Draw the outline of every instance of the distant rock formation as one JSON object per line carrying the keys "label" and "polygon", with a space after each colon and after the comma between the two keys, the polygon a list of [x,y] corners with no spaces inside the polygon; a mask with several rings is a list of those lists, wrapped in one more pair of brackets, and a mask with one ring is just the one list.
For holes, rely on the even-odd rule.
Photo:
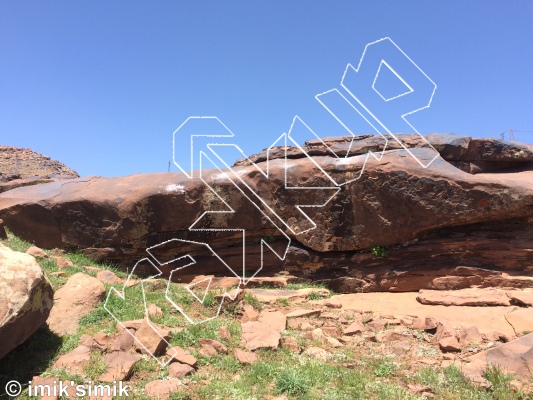
{"label": "distant rock formation", "polygon": [[[13,190],[0,195],[0,218],[16,234],[43,247],[78,248],[96,259],[116,262],[130,269],[139,259],[149,256],[145,249],[174,238],[191,241],[176,247],[173,241],[156,255],[161,264],[189,253],[196,261],[184,274],[228,274],[227,268],[204,247],[193,242],[206,242],[232,269],[242,271],[242,234],[235,229],[246,229],[246,270],[253,274],[264,263],[262,275],[287,270],[299,277],[323,282],[340,292],[411,291],[422,289],[454,289],[477,286],[533,287],[533,146],[490,139],[476,139],[448,134],[432,134],[426,138],[440,154],[428,168],[423,168],[411,155],[426,161],[434,158],[436,153],[416,135],[400,135],[409,152],[390,139],[386,148],[383,137],[367,135],[355,139],[340,137],[306,142],[303,147],[312,159],[293,147],[275,148],[269,152],[269,179],[265,178],[248,160],[238,160],[234,172],[284,219],[297,227],[310,225],[294,206],[298,204],[318,204],[327,200],[326,190],[285,190],[285,157],[287,153],[288,178],[292,186],[332,187],[331,183],[321,171],[325,171],[338,182],[360,178],[343,186],[333,199],[323,206],[302,209],[316,224],[316,228],[297,235],[278,223],[292,240],[285,259],[281,260],[265,247],[261,252],[261,240],[282,253],[287,243],[284,237],[243,194],[250,190],[243,185],[234,186],[223,170],[203,171],[203,177],[236,213],[206,214],[196,227],[226,228],[219,232],[192,231],[188,228],[208,210],[228,210],[223,202],[199,179],[189,179],[183,174],[168,173],[137,175],[118,178],[87,177]],[[250,157],[260,169],[265,166],[267,152]],[[158,267],[167,275],[181,263],[171,262]],[[367,158],[368,151],[379,152],[384,150],[382,159]],[[348,154],[348,159],[332,157],[331,148],[339,155]]]}
{"label": "distant rock formation", "polygon": [[50,157],[37,153],[30,149],[20,148],[9,146],[0,146],[0,193],[19,187],[49,182],[60,179],[70,179],[80,177],[77,173],[60,162],[50,159]]}

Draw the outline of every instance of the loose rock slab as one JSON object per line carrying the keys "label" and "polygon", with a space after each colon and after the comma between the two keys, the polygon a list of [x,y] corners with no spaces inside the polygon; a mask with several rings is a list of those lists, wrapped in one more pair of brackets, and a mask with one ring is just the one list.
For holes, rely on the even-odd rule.
{"label": "loose rock slab", "polygon": [[241,323],[242,331],[241,342],[247,349],[252,351],[261,348],[269,348],[274,349],[278,348],[281,337],[280,333],[277,331],[260,322],[254,321]]}
{"label": "loose rock slab", "polygon": [[0,243],[0,359],[31,336],[46,320],[52,308],[54,293],[52,287],[41,268],[32,256],[22,253],[13,251]]}
{"label": "loose rock slab", "polygon": [[234,354],[236,358],[240,363],[245,364],[251,364],[257,361],[258,357],[255,353],[251,352],[244,351],[240,349],[236,348],[235,350],[234,348]]}
{"label": "loose rock slab", "polygon": [[273,289],[246,289],[245,293],[255,296],[259,301],[266,303],[273,303],[278,300],[290,300],[294,301],[307,299],[312,292],[317,293],[317,295],[326,297],[330,294],[328,290],[311,288],[306,288],[295,290]]}
{"label": "loose rock slab", "polygon": [[179,346],[175,346],[170,348],[166,350],[166,355],[174,360],[183,364],[186,364],[194,368],[197,364],[197,359]]}
{"label": "loose rock slab", "polygon": [[194,368],[186,364],[178,363],[180,362],[176,362],[171,364],[170,364],[168,368],[168,372],[170,377],[179,379],[183,378],[193,372],[194,372]]}
{"label": "loose rock slab", "polygon": [[172,335],[170,329],[162,327],[154,323],[149,323],[145,318],[136,332],[135,337],[138,341],[134,342],[135,348],[145,354],[150,354],[148,355],[158,356],[165,352],[169,341]]}
{"label": "loose rock slab", "polygon": [[54,305],[47,322],[51,331],[61,336],[73,334],[78,330],[80,319],[95,309],[105,293],[105,287],[99,280],[86,274],[80,272],[73,275],[69,278],[66,284],[55,293],[54,300]]}
{"label": "loose rock slab", "polygon": [[288,313],[286,315],[287,318],[294,318],[312,316],[317,316],[321,314],[321,310],[319,309],[308,310],[304,309],[298,309],[300,310],[295,310]]}
{"label": "loose rock slab", "polygon": [[107,354],[104,359],[107,364],[106,372],[99,377],[99,381],[107,382],[122,381],[127,379],[131,375],[133,366],[136,362],[140,360],[141,356],[121,351],[116,351]]}
{"label": "loose rock slab", "polygon": [[184,387],[179,379],[173,378],[165,380],[158,380],[150,382],[146,385],[145,389],[145,393],[148,397],[152,398],[163,399],[167,399],[171,393],[183,390]]}
{"label": "loose rock slab", "polygon": [[54,364],[53,368],[60,368],[66,370],[69,374],[83,373],[83,367],[90,362],[91,352],[90,348],[83,346],[78,346],[77,348],[59,357]]}
{"label": "loose rock slab", "polygon": [[490,289],[480,289],[476,288],[474,289],[452,290],[453,291],[441,290],[420,290],[417,299],[420,303],[430,305],[461,306],[510,306],[510,301],[504,290]]}
{"label": "loose rock slab", "polygon": [[278,311],[262,311],[258,317],[258,321],[279,332],[283,331],[286,327],[287,319],[286,315]]}

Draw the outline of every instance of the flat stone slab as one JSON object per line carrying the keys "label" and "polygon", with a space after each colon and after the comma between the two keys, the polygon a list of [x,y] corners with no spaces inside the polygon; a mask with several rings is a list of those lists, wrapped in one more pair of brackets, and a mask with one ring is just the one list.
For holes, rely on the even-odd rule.
{"label": "flat stone slab", "polygon": [[288,318],[294,318],[310,316],[316,316],[321,314],[321,310],[319,309],[313,309],[307,310],[309,309],[299,309],[290,312],[286,314],[287,319]]}
{"label": "flat stone slab", "polygon": [[267,303],[272,303],[278,300],[283,299],[290,300],[307,299],[312,292],[316,293],[319,295],[329,296],[329,291],[324,289],[308,288],[301,289],[295,290],[271,289],[266,289],[253,288],[249,289],[245,289],[245,293],[255,296],[259,301]]}
{"label": "flat stone slab", "polygon": [[269,348],[274,349],[278,348],[281,337],[280,333],[260,322],[256,321],[251,321],[240,324],[242,328],[241,345],[252,351],[261,348]]}
{"label": "flat stone slab", "polygon": [[417,299],[420,303],[429,305],[462,306],[510,306],[510,300],[505,291],[491,288],[484,289],[474,288],[473,289],[451,290],[420,290]]}

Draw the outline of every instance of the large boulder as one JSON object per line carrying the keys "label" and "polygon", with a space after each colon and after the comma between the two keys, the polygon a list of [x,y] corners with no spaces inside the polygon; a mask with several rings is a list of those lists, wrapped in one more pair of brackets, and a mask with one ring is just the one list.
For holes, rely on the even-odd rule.
{"label": "large boulder", "polygon": [[28,339],[47,319],[53,304],[53,290],[42,269],[32,256],[12,250],[1,244],[0,246],[0,358]]}
{"label": "large boulder", "polygon": [[[229,274],[227,266],[242,273],[242,228],[246,231],[246,267],[250,276],[263,264],[263,274],[286,269],[294,275],[325,282],[342,292],[391,290],[452,289],[480,286],[532,287],[533,281],[525,272],[532,264],[533,204],[533,149],[527,145],[496,140],[434,134],[427,137],[431,147],[417,135],[400,135],[406,150],[390,137],[372,136],[329,138],[305,142],[302,150],[294,147],[274,148],[236,163],[231,172],[215,169],[202,171],[203,180],[176,173],[145,174],[116,178],[87,177],[12,190],[0,195],[0,217],[14,233],[43,247],[79,248],[95,259],[112,261],[130,269],[138,260],[147,256],[146,248],[177,238],[188,242],[169,242],[151,251],[166,276],[181,263],[166,263],[186,254],[192,255],[197,263],[185,269],[184,274]],[[265,242],[282,256],[288,248],[283,261],[265,246],[261,250],[261,242]],[[369,151],[382,155],[381,161],[366,155]],[[214,257],[210,249],[198,243],[207,243],[220,258]],[[303,207],[306,217],[297,206],[306,204],[319,207]],[[268,159],[268,179],[258,171],[265,171]],[[290,246],[277,226],[291,239]],[[229,205],[235,212],[222,213]],[[199,229],[223,229],[217,232]],[[345,184],[338,187],[332,181]]]}

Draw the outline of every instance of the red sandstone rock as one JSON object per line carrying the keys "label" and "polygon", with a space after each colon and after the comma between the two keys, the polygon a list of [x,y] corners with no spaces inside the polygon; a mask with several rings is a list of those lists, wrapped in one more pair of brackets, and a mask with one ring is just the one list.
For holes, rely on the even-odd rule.
{"label": "red sandstone rock", "polygon": [[35,257],[38,258],[49,258],[48,254],[43,250],[41,248],[34,246],[32,246],[28,248],[25,253]]}
{"label": "red sandstone rock", "polygon": [[78,373],[83,374],[83,367],[90,362],[90,348],[83,346],[78,346],[77,348],[59,357],[54,364],[53,368],[60,368],[66,370],[69,374],[74,374]]}
{"label": "red sandstone rock", "polygon": [[520,338],[479,353],[469,357],[466,361],[471,362],[463,367],[466,376],[476,382],[483,382],[482,378],[487,365],[499,366],[506,374],[511,374],[520,379],[525,380],[529,379],[531,375],[531,365],[533,365],[533,332]]}
{"label": "red sandstone rock", "polygon": [[50,283],[47,279],[45,273],[32,256],[22,253],[13,251],[0,243],[0,359],[30,337],[47,319],[51,311],[54,292]]}
{"label": "red sandstone rock", "polygon": [[381,343],[384,342],[386,343],[405,340],[406,336],[400,332],[394,331],[395,330],[391,330],[389,331],[381,332],[376,335],[376,341]]}
{"label": "red sandstone rock", "polygon": [[186,364],[194,368],[197,363],[197,359],[186,351],[178,346],[174,346],[174,347],[167,349],[166,354],[168,356],[174,360],[183,364]]}
{"label": "red sandstone rock", "polygon": [[259,314],[252,306],[248,304],[244,304],[243,309],[243,316],[242,314],[241,322],[257,321]]}
{"label": "red sandstone rock", "polygon": [[223,344],[215,340],[211,339],[209,339],[199,338],[198,341],[202,346],[206,345],[210,346],[215,349],[216,352],[221,352],[219,353],[227,354],[228,352],[228,348]]}
{"label": "red sandstone rock", "polygon": [[422,304],[439,305],[452,306],[450,305],[461,306],[509,306],[510,302],[505,292],[501,290],[491,289],[467,289],[451,291],[420,290],[417,300]]}
{"label": "red sandstone rock", "polygon": [[59,335],[74,334],[77,330],[79,326],[79,320],[84,316],[88,314],[95,309],[105,293],[105,287],[101,282],[94,278],[83,273],[76,273],[69,278],[66,284],[57,291],[54,296],[54,305],[50,313],[47,323],[51,331]]}
{"label": "red sandstone rock", "polygon": [[514,309],[505,315],[505,318],[507,321],[513,328],[516,334],[520,333],[529,332],[533,331],[533,308],[525,308],[523,309]]}
{"label": "red sandstone rock", "polygon": [[269,348],[274,349],[278,348],[281,336],[280,333],[269,327],[259,322],[247,322],[241,324],[242,330],[241,343],[249,350],[255,350],[259,348]]}
{"label": "red sandstone rock", "polygon": [[[265,271],[302,270],[307,279],[320,279],[343,292],[388,290],[397,291],[468,288],[472,285],[493,286],[531,287],[533,279],[527,276],[506,276],[498,271],[507,270],[512,275],[529,267],[532,255],[528,246],[533,230],[531,205],[533,190],[532,154],[530,146],[487,139],[474,139],[447,135],[431,136],[442,156],[434,161],[430,168],[423,168],[391,139],[381,161],[366,162],[364,173],[356,184],[348,184],[324,207],[308,209],[318,228],[297,237],[300,244],[293,242],[283,262],[268,251],[263,254],[259,242],[266,228],[261,214],[228,179],[220,179],[219,171],[206,172],[204,179],[217,183],[217,189],[233,204],[239,204],[235,216],[221,216],[228,227],[238,225],[254,238],[247,249],[251,265],[258,264],[264,254]],[[198,233],[188,229],[197,217],[211,205],[208,188],[198,179],[188,179],[182,174],[165,173],[113,178],[89,177],[16,189],[0,194],[0,217],[14,233],[42,247],[82,248],[86,255],[121,263],[128,268],[144,256],[147,246],[167,240],[169,233],[194,241]],[[269,204],[282,204],[280,218],[287,220],[292,218],[297,226],[308,223],[290,206],[300,203],[302,196],[306,202],[319,203],[326,199],[326,190],[285,191],[281,199],[278,189],[284,186],[286,177],[283,160],[275,160],[287,151],[291,158],[290,183],[302,186],[312,182],[313,186],[327,185],[330,181],[310,159],[303,157],[295,147],[271,150],[270,180],[263,179],[255,167],[237,167],[236,172],[259,197]],[[328,138],[326,146],[321,140],[301,144],[309,151],[320,168],[340,182],[359,174],[365,162],[368,149],[384,149],[382,137],[362,136],[355,138]],[[179,252],[193,254],[197,260],[195,273],[207,274],[221,273],[221,264],[203,246],[183,244]],[[229,229],[218,234],[212,248],[232,263],[240,257],[239,238]],[[412,153],[424,160],[433,159],[436,153],[427,147],[413,149]],[[389,257],[375,257],[367,250],[375,246],[389,246]],[[418,136],[401,136],[408,147],[422,145]],[[339,159],[329,156],[329,147],[352,157]],[[259,162],[266,159],[264,154],[251,158]],[[274,235],[275,243],[283,242],[282,235]],[[500,173],[472,174],[500,169]],[[172,266],[165,265],[163,271],[167,276]],[[460,265],[470,265],[470,271],[461,270]],[[348,271],[358,273],[348,277]]]}
{"label": "red sandstone rock", "polygon": [[225,326],[221,326],[218,333],[219,338],[226,340],[231,340],[231,335],[229,329]]}
{"label": "red sandstone rock", "polygon": [[307,348],[303,353],[311,358],[321,361],[325,361],[330,360],[333,356],[331,353],[319,347],[314,346]]}
{"label": "red sandstone rock", "polygon": [[102,282],[108,284],[117,284],[122,282],[122,280],[116,276],[116,274],[109,270],[102,270],[98,272],[97,273],[96,278]]}
{"label": "red sandstone rock", "polygon": [[154,304],[150,304],[149,306],[148,304],[147,311],[149,316],[153,316],[158,317],[163,315],[161,308]]}
{"label": "red sandstone rock", "polygon": [[285,330],[287,321],[287,316],[279,311],[263,311],[259,314],[258,321],[275,330],[279,332]]}
{"label": "red sandstone rock", "polygon": [[464,346],[467,346],[473,343],[478,343],[478,344],[482,343],[483,339],[481,334],[476,326],[470,326],[466,327],[462,326],[460,330],[459,337],[460,344]]}
{"label": "red sandstone rock", "polygon": [[171,393],[177,392],[185,389],[180,380],[175,378],[163,380],[156,380],[148,383],[145,387],[145,395],[151,398],[164,399],[168,399]]}
{"label": "red sandstone rock", "polygon": [[114,339],[111,346],[111,351],[128,351],[133,347],[134,343],[135,330],[131,329],[129,330],[122,330]]}
{"label": "red sandstone rock", "polygon": [[55,261],[58,268],[66,268],[73,267],[74,265],[71,261],[64,257],[56,256],[52,256],[52,257]]}
{"label": "red sandstone rock", "polygon": [[283,348],[285,348],[290,351],[298,353],[300,352],[300,348],[298,344],[298,340],[294,337],[290,336],[285,336],[281,338],[281,344]]}
{"label": "red sandstone rock", "polygon": [[354,321],[345,329],[344,330],[344,335],[350,336],[358,333],[362,333],[365,329],[365,326],[359,321]]}
{"label": "red sandstone rock", "polygon": [[298,309],[300,310],[295,310],[288,313],[286,315],[287,318],[308,317],[309,316],[317,316],[321,314],[321,310],[317,309],[308,310],[304,309]]}
{"label": "red sandstone rock", "polygon": [[448,336],[450,337],[445,337],[441,338],[438,342],[439,346],[442,351],[448,352],[452,351],[453,352],[460,351],[461,347],[456,337],[454,336]]}
{"label": "red sandstone rock", "polygon": [[236,348],[235,350],[234,348],[234,354],[236,358],[240,363],[245,364],[251,364],[257,361],[258,357],[255,353],[251,352],[244,351],[240,349]]}
{"label": "red sandstone rock", "polygon": [[201,348],[199,351],[200,354],[205,357],[213,357],[217,356],[218,352],[217,351],[212,345],[205,343],[203,344],[201,344]]}
{"label": "red sandstone rock", "polygon": [[165,328],[153,323],[148,323],[145,318],[135,334],[135,338],[141,343],[136,342],[134,343],[136,349],[144,354],[147,354],[157,356],[165,352],[168,342],[172,335],[171,331],[167,328]]}
{"label": "red sandstone rock", "polygon": [[122,351],[115,351],[105,355],[104,360],[107,364],[106,370],[98,379],[103,382],[115,382],[127,380],[132,372],[133,365],[142,358],[141,356],[132,354]]}
{"label": "red sandstone rock", "polygon": [[170,364],[168,368],[168,372],[170,377],[180,379],[194,372],[194,368],[186,364],[182,364],[178,362],[177,362]]}

